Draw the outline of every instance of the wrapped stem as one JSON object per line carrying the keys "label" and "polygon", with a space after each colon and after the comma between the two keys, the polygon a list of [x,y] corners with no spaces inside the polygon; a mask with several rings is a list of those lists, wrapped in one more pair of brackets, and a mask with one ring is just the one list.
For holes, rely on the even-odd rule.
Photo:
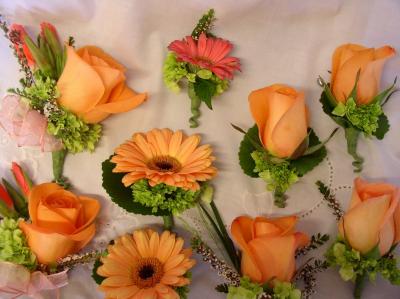
{"label": "wrapped stem", "polygon": [[174,222],[173,215],[171,214],[169,215],[167,215],[163,216],[163,220],[164,224],[163,226],[165,230],[167,230],[171,231],[174,226]]}
{"label": "wrapped stem", "polygon": [[62,150],[52,152],[53,172],[54,181],[58,184],[62,186],[67,189],[70,185],[67,179],[63,176],[63,172],[65,160],[67,154],[67,150],[66,149],[62,149]]}
{"label": "wrapped stem", "polygon": [[355,283],[354,294],[354,298],[356,299],[360,299],[362,294],[363,289],[366,283],[366,274],[364,273],[365,274],[359,275],[357,277]]}
{"label": "wrapped stem", "polygon": [[201,100],[198,98],[194,89],[194,84],[191,82],[189,82],[188,89],[188,94],[191,100],[191,108],[192,116],[189,120],[190,126],[191,128],[195,128],[199,126],[198,119],[201,114],[199,109],[201,104]]}

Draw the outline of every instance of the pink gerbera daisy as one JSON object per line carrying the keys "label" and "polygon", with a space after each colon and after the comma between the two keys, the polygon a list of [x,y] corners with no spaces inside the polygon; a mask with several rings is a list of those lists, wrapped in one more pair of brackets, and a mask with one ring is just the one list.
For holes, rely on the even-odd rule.
{"label": "pink gerbera daisy", "polygon": [[184,40],[174,40],[168,47],[169,50],[174,52],[177,56],[178,60],[187,62],[209,70],[222,80],[226,78],[233,79],[233,72],[236,70],[240,70],[240,63],[239,58],[227,56],[233,47],[229,41],[219,38],[207,37],[205,33],[202,32],[197,42],[191,36],[187,36]]}

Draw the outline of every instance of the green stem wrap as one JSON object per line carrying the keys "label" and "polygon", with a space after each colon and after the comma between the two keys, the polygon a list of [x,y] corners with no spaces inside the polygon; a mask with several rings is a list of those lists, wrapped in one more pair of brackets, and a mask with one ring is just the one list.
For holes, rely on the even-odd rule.
{"label": "green stem wrap", "polygon": [[63,175],[63,171],[65,160],[67,153],[68,153],[66,149],[62,149],[62,150],[52,152],[53,172],[54,182],[62,186],[66,189],[68,189],[70,185],[67,179]]}
{"label": "green stem wrap", "polygon": [[198,119],[199,118],[201,114],[199,109],[201,105],[201,101],[197,96],[194,89],[194,84],[191,82],[189,82],[188,87],[188,94],[191,100],[191,108],[192,116],[189,120],[190,126],[191,128],[195,128],[199,126]]}
{"label": "green stem wrap", "polygon": [[354,292],[354,298],[357,299],[361,299],[362,292],[367,280],[365,279],[367,278],[365,273],[361,275],[358,275],[356,278]]}
{"label": "green stem wrap", "polygon": [[345,128],[345,135],[347,143],[347,149],[348,153],[352,156],[354,160],[352,164],[354,167],[354,172],[361,172],[363,165],[364,160],[362,156],[358,155],[357,151],[358,139],[361,132],[357,129],[353,127],[348,127],[350,128]]}
{"label": "green stem wrap", "polygon": [[163,224],[164,230],[168,230],[171,231],[174,226],[174,222],[173,215],[172,214],[168,215],[162,216],[163,218],[164,226]]}

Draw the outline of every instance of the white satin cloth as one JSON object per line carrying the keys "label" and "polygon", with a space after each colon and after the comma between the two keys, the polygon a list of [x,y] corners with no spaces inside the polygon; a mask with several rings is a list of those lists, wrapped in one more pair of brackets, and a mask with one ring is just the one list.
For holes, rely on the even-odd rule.
{"label": "white satin cloth", "polygon": [[[111,238],[147,224],[159,223],[161,219],[126,214],[110,203],[101,185],[101,163],[112,154],[113,149],[136,132],[159,128],[183,129],[187,134],[200,133],[204,142],[211,143],[214,148],[220,175],[213,181],[216,188],[215,199],[228,225],[234,217],[244,214],[261,215],[299,213],[301,219],[298,227],[311,235],[318,232],[331,234],[332,241],[336,236],[336,222],[331,212],[323,203],[314,183],[318,178],[330,184],[343,204],[347,206],[351,185],[355,175],[352,171],[351,158],[347,155],[343,131],[339,132],[328,145],[329,158],[292,188],[288,207],[282,211],[273,207],[271,196],[265,192],[265,184],[259,179],[252,179],[243,174],[238,163],[237,152],[242,135],[231,128],[230,122],[247,129],[254,124],[248,109],[247,97],[250,91],[275,83],[286,83],[304,91],[311,115],[311,125],[320,137],[326,137],[336,126],[322,111],[318,100],[322,89],[315,82],[319,74],[329,80],[328,71],[331,67],[331,55],[339,44],[351,42],[376,47],[388,44],[400,50],[400,0],[260,0],[256,1],[210,0],[144,0],[0,0],[0,11],[10,21],[26,25],[31,33],[37,33],[41,20],[54,23],[63,39],[74,35],[77,46],[92,44],[101,47],[126,66],[129,85],[136,90],[149,92],[149,100],[134,111],[110,117],[104,123],[104,135],[94,154],[85,153],[68,156],[65,167],[65,175],[71,179],[76,192],[93,195],[102,202],[103,207],[99,220],[98,236],[91,242],[92,247],[104,246]],[[189,129],[190,105],[186,91],[177,95],[170,92],[163,86],[162,67],[169,42],[189,34],[199,17],[210,8],[215,8],[217,19],[214,30],[215,34],[234,42],[234,54],[242,60],[242,72],[237,74],[230,89],[214,102],[212,112],[202,105],[201,126],[195,129]],[[400,93],[396,93],[385,107],[392,128],[383,141],[361,139],[358,151],[366,158],[362,176],[368,179],[381,179],[400,185],[400,144],[399,140],[400,118]],[[51,155],[36,149],[17,148],[4,132],[0,130],[0,175],[12,179],[8,170],[13,159],[22,163],[38,183],[51,180]],[[62,298],[87,299],[103,298],[90,276],[90,266],[81,266],[71,272],[69,285],[62,289]],[[225,298],[213,290],[220,279],[211,269],[200,261],[193,272],[190,299],[213,298]],[[352,285],[341,280],[336,270],[328,270],[318,276],[317,294],[313,298],[325,299],[334,298],[352,299]],[[19,77],[18,67],[5,38],[0,37],[0,92],[2,97],[8,88],[17,86]],[[379,278],[375,285],[371,283],[365,288],[364,299],[400,299],[400,289]],[[400,72],[400,57],[396,56],[388,62],[383,73],[382,86],[388,86]],[[328,245],[311,254],[319,258]]]}

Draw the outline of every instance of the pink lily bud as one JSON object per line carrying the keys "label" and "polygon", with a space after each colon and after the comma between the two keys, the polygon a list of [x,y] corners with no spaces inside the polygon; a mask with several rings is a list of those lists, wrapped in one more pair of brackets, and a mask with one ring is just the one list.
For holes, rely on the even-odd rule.
{"label": "pink lily bud", "polygon": [[12,162],[12,170],[15,180],[17,183],[24,196],[27,197],[33,185],[32,181],[26,173],[16,162]]}
{"label": "pink lily bud", "polygon": [[[18,56],[20,59],[25,57],[27,60],[28,64],[31,68],[35,66],[35,60],[31,52],[25,42],[25,37],[29,37],[26,31],[25,30],[24,26],[17,24],[13,24],[10,26],[9,37],[13,44]],[[21,48],[22,46],[22,50],[21,52]]]}
{"label": "pink lily bud", "polygon": [[4,202],[7,206],[8,208],[13,209],[14,209],[14,203],[12,199],[4,187],[0,184],[0,201]]}

